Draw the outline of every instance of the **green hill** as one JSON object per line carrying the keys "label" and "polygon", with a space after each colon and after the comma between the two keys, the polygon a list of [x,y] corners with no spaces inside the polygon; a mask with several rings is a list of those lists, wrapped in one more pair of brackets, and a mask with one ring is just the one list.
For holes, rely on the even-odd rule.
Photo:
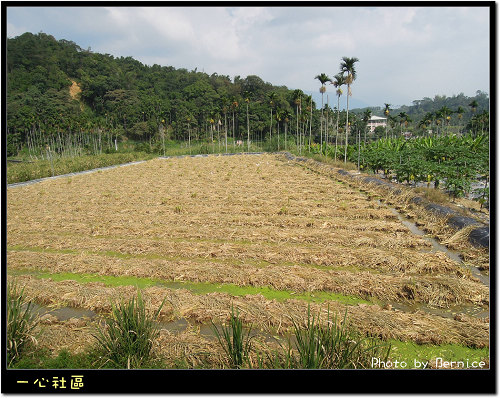
{"label": "green hill", "polygon": [[[40,137],[53,137],[47,143],[65,139],[68,133],[89,135],[99,131],[104,135],[127,139],[153,142],[161,131],[167,139],[183,139],[189,130],[194,137],[203,137],[217,129],[229,130],[230,136],[234,133],[235,140],[247,136],[247,103],[248,107],[248,119],[253,139],[261,139],[269,132],[271,121],[270,109],[273,108],[273,131],[289,122],[296,109],[295,100],[299,95],[304,103],[311,101],[300,89],[294,91],[265,82],[259,76],[251,75],[245,78],[220,75],[156,65],[148,66],[130,57],[116,58],[108,54],[98,54],[81,48],[73,42],[65,40],[58,41],[48,34],[26,34],[7,40],[7,84],[8,132],[11,142],[28,143],[34,140],[41,141]],[[71,137],[80,143],[85,137]],[[281,116],[279,122],[275,118],[277,109]]]}
{"label": "green hill", "polygon": [[[208,141],[227,133],[231,140],[246,139],[249,131],[251,141],[263,141],[285,130],[294,135],[299,131],[308,138],[311,133],[313,141],[320,142],[321,113],[312,99],[300,90],[292,90],[263,81],[259,76],[233,77],[175,68],[171,66],[145,65],[131,57],[117,57],[82,49],[72,41],[58,40],[45,33],[27,33],[7,40],[7,149],[9,155],[16,155],[22,148],[32,154],[41,153],[48,146],[56,153],[80,154],[101,152],[113,149],[116,143],[128,140],[147,143],[145,147],[153,151],[160,141],[196,139]],[[464,127],[473,116],[488,110],[488,96],[479,91],[476,97],[469,98],[462,94],[450,98],[438,96],[415,101],[412,106],[390,111],[395,116],[402,112],[410,116],[414,125],[445,106],[455,112],[460,105],[464,110],[461,123]],[[353,110],[350,120],[353,126],[361,126],[363,109]],[[336,112],[328,112],[331,135],[335,128]],[[383,115],[383,108],[370,108],[373,115]],[[339,126],[345,126],[345,112],[341,112]],[[473,100],[478,104],[474,113],[469,105]],[[451,123],[456,123],[459,114],[453,113]]]}

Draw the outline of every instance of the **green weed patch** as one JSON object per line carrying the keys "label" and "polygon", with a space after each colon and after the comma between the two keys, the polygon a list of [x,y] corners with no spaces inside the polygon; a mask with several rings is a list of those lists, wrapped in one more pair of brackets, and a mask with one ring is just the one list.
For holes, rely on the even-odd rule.
{"label": "green weed patch", "polygon": [[161,286],[173,289],[185,289],[190,291],[195,294],[205,294],[217,292],[226,293],[235,296],[255,295],[259,294],[268,299],[274,299],[280,301],[284,301],[290,299],[295,299],[313,302],[337,301],[344,304],[351,305],[355,305],[361,303],[374,304],[370,302],[354,296],[350,296],[327,292],[297,292],[272,289],[268,287],[242,286],[234,284],[220,284],[204,282],[168,281],[150,278],[141,278],[126,276],[116,276],[93,274],[67,273],[54,273],[30,270],[9,270],[9,274],[31,274],[36,277],[41,278],[49,278],[55,281],[73,280],[81,283],[100,282],[113,287],[130,285],[135,286],[140,289],[156,286]]}
{"label": "green weed patch", "polygon": [[[478,366],[480,362],[485,360],[489,362],[489,348],[473,348],[456,344],[450,344],[434,345],[424,344],[420,345],[413,342],[394,340],[389,340],[391,347],[391,359],[394,364],[396,360],[400,362],[398,369],[427,369],[433,366],[436,368],[444,367],[446,362],[454,362],[454,367],[461,366],[458,362],[463,362],[463,367],[473,368]],[[374,367],[382,368],[382,363]]]}

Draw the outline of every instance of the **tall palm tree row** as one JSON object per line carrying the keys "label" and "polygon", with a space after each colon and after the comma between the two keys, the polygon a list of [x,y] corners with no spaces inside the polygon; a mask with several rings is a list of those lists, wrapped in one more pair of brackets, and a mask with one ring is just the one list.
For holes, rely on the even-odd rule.
{"label": "tall palm tree row", "polygon": [[347,161],[347,152],[349,132],[349,98],[352,94],[351,90],[351,86],[357,76],[355,67],[355,63],[360,61],[355,57],[350,58],[348,57],[343,57],[340,66],[340,72],[345,75],[345,80],[348,88],[347,92],[346,115],[346,137],[345,144],[344,163],[348,162]]}

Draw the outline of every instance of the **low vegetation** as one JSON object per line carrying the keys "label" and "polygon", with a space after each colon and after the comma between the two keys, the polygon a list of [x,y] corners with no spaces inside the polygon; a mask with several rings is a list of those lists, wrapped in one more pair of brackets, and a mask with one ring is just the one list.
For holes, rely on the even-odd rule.
{"label": "low vegetation", "polygon": [[145,305],[140,293],[127,302],[122,301],[117,304],[112,303],[112,308],[111,317],[107,319],[105,325],[98,328],[94,336],[98,342],[98,348],[102,353],[101,357],[106,361],[110,361],[115,368],[139,368],[150,360],[154,340],[158,337],[159,333],[158,327],[155,323],[162,306],[159,307],[155,314],[151,317],[147,315]]}
{"label": "low vegetation", "polygon": [[7,284],[7,362],[9,366],[12,366],[36,340],[34,330],[37,324],[37,318],[33,308],[33,302],[27,299],[23,288],[20,288],[14,281]]}

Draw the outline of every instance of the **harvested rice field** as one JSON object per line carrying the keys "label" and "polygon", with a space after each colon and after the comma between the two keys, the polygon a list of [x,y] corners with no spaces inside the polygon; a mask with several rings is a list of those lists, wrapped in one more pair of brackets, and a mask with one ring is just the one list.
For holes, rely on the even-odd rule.
{"label": "harvested rice field", "polygon": [[[320,170],[315,170],[281,155],[254,155],[160,158],[134,165],[44,181],[7,189],[7,278],[24,287],[27,297],[48,310],[67,307],[92,311],[96,316],[62,319],[44,314],[39,325],[38,344],[56,353],[63,348],[75,353],[82,352],[93,343],[93,331],[100,318],[109,315],[113,301],[134,297],[140,289],[148,310],[154,312],[164,300],[160,313],[161,334],[153,348],[156,355],[172,368],[182,358],[187,366],[223,367],[223,350],[207,331],[207,325],[227,323],[233,305],[245,324],[260,333],[262,350],[273,345],[271,336],[287,336],[293,325],[293,320],[305,321],[309,307],[312,312],[346,314],[349,321],[360,333],[393,342],[396,348],[393,358],[400,358],[404,347],[420,347],[430,361],[451,346],[468,349],[467,355],[489,360],[489,287],[466,266],[436,248],[428,237],[414,233],[388,205],[369,187],[361,189]],[[485,251],[476,254],[484,262],[489,262]],[[470,261],[474,262],[474,249],[469,249]],[[438,228],[439,221],[428,228]]]}

